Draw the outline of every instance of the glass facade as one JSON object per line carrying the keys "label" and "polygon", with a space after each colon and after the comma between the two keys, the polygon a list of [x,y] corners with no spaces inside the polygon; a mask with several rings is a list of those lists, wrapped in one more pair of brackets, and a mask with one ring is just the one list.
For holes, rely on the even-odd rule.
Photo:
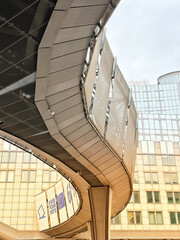
{"label": "glass facade", "polygon": [[[159,78],[157,85],[137,85],[131,86],[133,96],[138,113],[139,143],[137,153],[133,189],[134,191],[130,202],[125,209],[119,216],[121,224],[117,224],[113,222],[112,229],[117,230],[180,230],[180,159],[180,72],[167,74]],[[141,220],[137,221],[136,218],[137,212],[139,215]],[[137,194],[138,192],[139,200]]]}

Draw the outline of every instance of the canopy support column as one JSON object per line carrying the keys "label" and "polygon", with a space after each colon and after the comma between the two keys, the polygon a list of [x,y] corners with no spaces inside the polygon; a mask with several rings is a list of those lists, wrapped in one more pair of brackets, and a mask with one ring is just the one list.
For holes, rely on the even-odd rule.
{"label": "canopy support column", "polygon": [[111,212],[112,196],[110,187],[106,186],[102,186],[104,187],[92,187],[88,189],[89,198],[90,202],[92,219],[92,222],[89,223],[89,235],[91,236],[91,240],[110,240],[110,226]]}

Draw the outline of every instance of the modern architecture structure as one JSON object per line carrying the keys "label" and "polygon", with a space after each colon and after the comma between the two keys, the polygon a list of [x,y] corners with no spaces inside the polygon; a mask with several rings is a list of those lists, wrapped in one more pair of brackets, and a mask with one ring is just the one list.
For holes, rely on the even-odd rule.
{"label": "modern architecture structure", "polygon": [[[88,229],[89,238],[95,240],[103,239],[108,240],[110,229],[110,218],[116,215],[125,208],[131,198],[138,135],[137,130],[137,114],[131,92],[120,71],[113,56],[103,30],[104,26],[120,0],[100,0],[96,1],[88,0],[84,1],[80,0],[36,0],[32,1],[20,0],[18,1],[0,1],[0,32],[2,40],[0,47],[0,81],[1,85],[0,94],[0,115],[1,137],[28,153],[23,153],[19,150],[10,153],[3,142],[1,178],[6,196],[3,200],[3,213],[2,217],[6,222],[19,228],[15,231],[3,225],[1,229],[4,238],[16,239],[57,238],[71,238]],[[53,178],[57,177],[52,168],[64,176],[54,186],[50,186],[46,191],[42,191],[43,178]],[[40,233],[34,231],[35,223],[32,204],[26,204],[26,193],[35,194],[36,214]],[[37,158],[52,167],[43,172],[38,167],[38,163],[33,165]],[[26,225],[31,225],[33,230],[29,231],[30,226],[22,226],[17,217],[22,218]],[[41,167],[46,169],[46,164]],[[28,233],[23,231],[29,229]]]}
{"label": "modern architecture structure", "polygon": [[159,77],[157,85],[142,85],[139,83],[131,86],[135,102],[138,112],[139,143],[136,161],[133,194],[130,202],[124,211],[112,220],[112,228],[121,239],[125,238],[132,239],[180,239],[180,72],[172,72]]}
{"label": "modern architecture structure", "polygon": [[[139,117],[139,143],[135,168],[133,192],[130,202],[122,212],[111,220],[111,239],[179,239],[180,227],[180,149],[179,141],[180,123],[180,72],[175,72],[159,77],[157,85],[137,85],[131,86],[136,105],[138,109]],[[56,183],[61,177],[54,169],[32,155],[2,140],[0,146],[1,172],[0,173],[1,189],[0,219],[1,223],[1,238],[9,239],[8,233],[12,236],[28,238],[46,238],[46,235],[39,234],[37,217],[35,209],[34,195],[38,194],[43,190],[48,189]],[[87,232],[75,235],[74,239],[89,239],[89,234]],[[33,228],[34,234],[31,233]],[[22,235],[22,230],[25,230]]]}

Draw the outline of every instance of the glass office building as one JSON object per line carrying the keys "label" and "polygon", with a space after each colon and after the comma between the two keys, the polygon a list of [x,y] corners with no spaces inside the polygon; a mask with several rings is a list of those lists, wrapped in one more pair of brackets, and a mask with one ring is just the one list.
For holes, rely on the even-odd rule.
{"label": "glass office building", "polygon": [[132,197],[130,202],[124,211],[119,215],[112,219],[112,229],[131,230],[180,230],[180,72],[175,72],[164,75],[158,78],[158,85],[135,85],[131,87],[133,96],[138,112],[139,143],[136,161],[133,191]]}

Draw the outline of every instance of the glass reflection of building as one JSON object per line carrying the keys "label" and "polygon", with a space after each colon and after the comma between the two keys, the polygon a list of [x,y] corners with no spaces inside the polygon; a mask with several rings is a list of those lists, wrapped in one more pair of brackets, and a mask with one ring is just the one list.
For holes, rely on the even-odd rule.
{"label": "glass reflection of building", "polygon": [[132,198],[125,210],[119,215],[112,219],[112,229],[117,230],[173,230],[180,230],[180,72],[174,72],[159,77],[157,85],[136,84],[131,86],[133,96],[138,112],[139,144],[137,154]]}

